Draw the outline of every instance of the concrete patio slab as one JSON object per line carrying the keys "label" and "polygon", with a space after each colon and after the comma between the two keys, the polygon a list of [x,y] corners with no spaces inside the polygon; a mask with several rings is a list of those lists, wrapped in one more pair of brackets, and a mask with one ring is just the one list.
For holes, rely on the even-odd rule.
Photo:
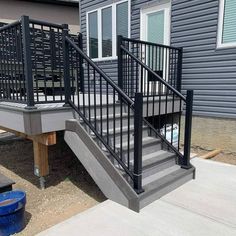
{"label": "concrete patio slab", "polygon": [[197,167],[197,179],[184,185],[144,208],[138,213],[133,212],[109,200],[102,203],[57,225],[37,235],[39,236],[66,236],[68,235],[73,236],[77,235],[84,236],[149,236],[196,236],[225,236],[236,236],[236,166],[195,158],[191,162]]}

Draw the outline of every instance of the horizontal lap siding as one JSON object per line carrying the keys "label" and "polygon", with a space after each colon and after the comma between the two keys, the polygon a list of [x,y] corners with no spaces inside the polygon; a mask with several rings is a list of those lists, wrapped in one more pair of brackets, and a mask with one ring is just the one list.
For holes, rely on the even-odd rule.
{"label": "horizontal lap siding", "polygon": [[[195,93],[194,100],[194,113],[198,115],[225,117],[236,117],[236,108],[234,103],[236,100],[236,48],[226,49],[216,49],[217,37],[218,11],[219,0],[172,0],[171,41],[171,45],[184,48],[183,63],[183,92],[187,89],[194,89]],[[136,0],[131,2],[131,8],[132,12],[131,19],[131,38],[140,39],[140,9],[153,6],[159,2],[167,2],[164,0]],[[81,29],[86,42],[86,11],[110,4],[113,0],[81,0]],[[117,82],[117,65],[116,61],[108,61],[98,63],[105,72]]]}
{"label": "horizontal lap siding", "polygon": [[226,49],[216,49],[218,20],[218,0],[193,0],[189,1],[183,0],[172,0],[172,36],[171,41],[173,46],[182,47],[184,48],[183,64],[183,90],[190,89],[194,89],[195,93],[194,100],[194,110],[195,114],[200,115],[236,118],[236,112],[236,48]]}

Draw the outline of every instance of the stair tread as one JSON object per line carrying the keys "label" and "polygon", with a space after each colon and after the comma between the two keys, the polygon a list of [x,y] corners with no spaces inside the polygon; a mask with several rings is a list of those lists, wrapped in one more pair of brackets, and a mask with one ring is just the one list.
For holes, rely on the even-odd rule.
{"label": "stair tread", "polygon": [[[162,141],[160,139],[148,136],[149,137],[144,137],[142,140],[142,144],[143,146],[152,144],[153,143],[158,143]],[[127,149],[128,147],[128,142],[126,141],[127,142],[123,142],[122,145],[122,149],[123,151]],[[134,140],[131,140],[130,143],[129,148],[132,149],[134,145]],[[116,148],[120,148],[120,143],[118,143],[117,145],[116,143]]]}
{"label": "stair tread", "polygon": [[148,168],[151,166],[160,164],[171,159],[175,158],[175,154],[167,151],[161,150],[160,151],[154,152],[150,154],[144,155],[143,158],[143,163],[144,171],[148,171]]}
{"label": "stair tread", "polygon": [[171,174],[181,168],[180,167],[179,165],[175,165],[173,166],[172,166],[168,168],[162,170],[151,175],[147,177],[143,178],[143,185],[146,185],[152,182],[162,178],[163,177],[168,175]]}
{"label": "stair tread", "polygon": [[[122,126],[122,131],[124,132],[128,132],[128,126],[124,126],[123,128]],[[114,129],[113,128],[109,128],[111,129],[108,129],[108,134],[113,134],[114,133]],[[115,133],[118,133],[116,134],[120,133],[119,130],[120,132],[120,127],[116,127],[115,129]],[[130,127],[130,131],[134,132],[132,131],[134,131],[134,127],[132,124]],[[148,126],[143,126],[143,130],[144,128],[145,130],[149,128]],[[102,132],[105,134],[107,134],[107,129]]]}
{"label": "stair tread", "polygon": [[[142,158],[143,167],[149,166],[150,165],[154,163],[160,163],[172,157],[175,157],[175,154],[167,151],[161,150],[148,154],[144,155]],[[133,160],[130,160],[131,165],[133,162]]]}
{"label": "stair tread", "polygon": [[152,180],[151,181],[151,176],[147,177],[143,180],[143,187],[145,191],[139,196],[142,198],[143,198],[147,195],[151,194],[153,190],[154,191],[156,191],[158,189],[160,190],[165,187],[172,184],[173,183],[182,177],[183,177],[193,172],[194,171],[194,167],[193,167],[189,169],[184,169],[177,165],[174,166],[167,169],[169,169],[170,170],[165,169],[164,172],[166,171],[166,174],[162,173],[163,174],[158,173],[159,175],[153,176]]}

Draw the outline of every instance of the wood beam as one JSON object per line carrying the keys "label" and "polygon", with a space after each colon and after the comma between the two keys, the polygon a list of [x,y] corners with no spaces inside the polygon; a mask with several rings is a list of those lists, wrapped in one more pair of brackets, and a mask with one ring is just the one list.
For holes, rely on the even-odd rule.
{"label": "wood beam", "polygon": [[0,127],[0,129],[1,129],[14,134],[17,136],[27,139],[32,140],[30,141],[35,141],[48,146],[55,145],[56,143],[56,132],[42,133],[44,134],[34,135],[28,135],[21,132],[20,132],[3,127]]}

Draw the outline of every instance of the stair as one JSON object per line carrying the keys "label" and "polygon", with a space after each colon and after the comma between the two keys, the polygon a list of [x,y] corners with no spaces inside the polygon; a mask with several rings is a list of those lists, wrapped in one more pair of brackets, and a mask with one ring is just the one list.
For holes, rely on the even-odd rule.
{"label": "stair", "polygon": [[[134,190],[129,176],[124,171],[119,164],[95,135],[93,132],[88,132],[88,128],[84,122],[74,119],[66,121],[66,125],[65,140],[105,195],[107,197],[135,211],[139,212],[142,208],[171,191],[175,189],[190,180],[194,178],[195,167],[188,169],[181,168],[178,164],[176,154],[167,150],[163,150],[163,146],[160,139],[151,135],[150,128],[143,124],[142,151],[142,164],[143,168],[142,179],[143,193],[137,194]],[[114,114],[98,114],[97,117],[91,117],[91,122],[95,127],[95,122],[99,130],[102,127],[104,139],[109,140],[110,145],[115,147],[117,153],[122,153],[122,158],[125,163],[130,163],[130,169],[133,169],[134,137],[134,128],[131,124],[128,129],[128,115],[123,112],[122,121],[123,125],[122,130],[122,136],[120,128],[113,129],[114,122],[119,125],[121,117],[119,113],[116,113],[116,119],[114,120]]]}

